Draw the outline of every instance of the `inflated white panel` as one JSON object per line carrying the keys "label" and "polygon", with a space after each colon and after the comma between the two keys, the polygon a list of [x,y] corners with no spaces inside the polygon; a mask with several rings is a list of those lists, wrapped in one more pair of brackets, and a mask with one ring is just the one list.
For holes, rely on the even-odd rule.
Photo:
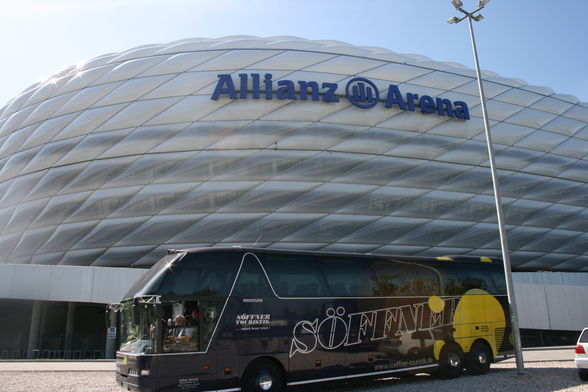
{"label": "inflated white panel", "polygon": [[63,94],[68,92],[77,91],[81,89],[86,88],[92,83],[98,79],[112,71],[116,66],[116,64],[109,64],[93,68],[81,69],[66,83],[65,83],[57,93],[58,94]]}
{"label": "inflated white panel", "polygon": [[91,106],[92,106],[103,97],[123,84],[123,81],[120,81],[96,86],[88,87],[75,93],[68,102],[64,103],[62,107],[55,112],[55,116],[72,113],[86,109]]}
{"label": "inflated white panel", "polygon": [[104,106],[126,102],[130,102],[136,100],[167,81],[173,77],[169,75],[164,75],[162,76],[157,76],[137,78],[126,82],[95,103],[95,106]]}
{"label": "inflated white panel", "polygon": [[163,61],[163,57],[143,58],[126,61],[119,65],[103,76],[92,83],[94,85],[101,84],[123,80],[126,80],[136,76],[141,73],[150,68]]}
{"label": "inflated white panel", "polygon": [[[531,134],[535,131],[535,128],[531,128],[513,124],[509,123],[502,122],[492,126],[492,141],[495,143],[507,145],[512,145],[521,139]],[[479,135],[476,139],[485,141],[485,134],[483,135]]]}
{"label": "inflated white panel", "polygon": [[516,124],[529,127],[537,128],[541,127],[556,117],[554,114],[544,112],[529,108],[525,108],[525,109],[509,117],[507,121]]}
{"label": "inflated white panel", "polygon": [[274,70],[272,69],[281,70],[300,70],[328,60],[334,57],[333,55],[302,52],[287,51],[278,54],[251,65],[243,68],[252,68]]}
{"label": "inflated white panel", "polygon": [[92,132],[99,126],[112,117],[118,112],[124,108],[125,104],[119,104],[117,105],[113,105],[96,108],[90,108],[82,112],[72,121],[66,126],[55,136],[55,140],[58,140],[83,135]]}
{"label": "inflated white panel", "polygon": [[300,102],[296,111],[292,111],[288,106],[281,107],[262,117],[263,120],[272,120],[295,121],[302,119],[306,121],[319,121],[330,115],[339,111],[349,105],[346,103],[341,103],[326,105],[321,105],[316,102],[310,101]]}
{"label": "inflated white panel", "polygon": [[163,98],[147,100],[137,101],[132,102],[123,108],[104,122],[103,124],[96,128],[96,132],[113,130],[131,127],[137,127],[146,123],[154,117],[163,112],[171,106],[177,103],[180,98],[171,97],[173,98]]}
{"label": "inflated white panel", "polygon": [[[487,111],[488,119],[499,121],[503,121],[524,109],[522,106],[515,105],[498,101],[490,100],[486,102]],[[480,105],[479,105],[469,111],[472,116],[482,117],[482,110]],[[508,121],[513,123],[518,124],[517,122],[513,121]]]}
{"label": "inflated white panel", "polygon": [[43,121],[55,114],[55,112],[67,102],[73,95],[73,93],[69,93],[46,100],[39,104],[26,120],[25,119],[21,125],[21,127],[36,123],[40,121]]}
{"label": "inflated white panel", "polygon": [[575,138],[570,138],[552,150],[554,153],[566,156],[571,158],[575,158],[580,159],[585,157],[588,153],[588,141],[583,140]]}
{"label": "inflated white panel", "polygon": [[315,65],[306,68],[306,70],[314,72],[326,72],[331,73],[333,72],[346,75],[354,75],[380,66],[385,64],[384,62],[361,58],[341,56],[337,56],[337,57],[327,60]]}
{"label": "inflated white panel", "polygon": [[[204,121],[245,120],[257,120],[271,113],[277,109],[285,105],[291,104],[291,101],[274,99],[270,100],[261,100],[257,101],[252,99],[248,100],[242,100],[230,101],[226,99],[220,99],[213,104],[207,107],[207,111],[211,113],[201,118]],[[210,96],[200,96],[203,101],[210,101]]]}
{"label": "inflated white panel", "polygon": [[164,61],[143,72],[140,76],[147,76],[167,74],[175,74],[187,71],[215,57],[225,54],[227,51],[208,51],[204,52],[179,53],[170,57],[166,57]]}
{"label": "inflated white panel", "polygon": [[[491,82],[483,78],[483,84],[484,94],[486,99],[490,99],[497,95],[509,90],[509,87],[499,84]],[[471,95],[479,98],[479,91],[477,82],[475,79],[470,82],[456,88],[452,91]]]}
{"label": "inflated white panel", "polygon": [[213,58],[190,69],[193,71],[208,71],[213,70],[217,71],[228,70],[241,69],[281,53],[280,51],[266,50],[246,50],[242,51],[231,51]]}
{"label": "inflated white panel", "polygon": [[421,68],[404,64],[391,63],[385,64],[373,69],[363,72],[363,75],[368,78],[374,78],[398,82],[405,82],[426,74],[432,72],[431,70],[425,68]]}
{"label": "inflated white panel", "polygon": [[495,100],[514,104],[522,106],[530,106],[534,103],[540,100],[543,96],[532,92],[521,89],[512,89],[492,98]]}
{"label": "inflated white panel", "polygon": [[567,137],[556,133],[539,130],[534,130],[529,135],[515,143],[515,146],[522,148],[535,150],[539,151],[548,152],[563,142],[567,139]]}
{"label": "inflated white panel", "polygon": [[190,95],[196,93],[202,88],[216,83],[218,79],[218,72],[186,72],[176,76],[142,97],[144,99],[148,99],[169,97]]}
{"label": "inflated white panel", "polygon": [[461,85],[468,83],[472,79],[465,77],[449,73],[442,73],[438,71],[434,71],[423,76],[421,76],[411,80],[410,83],[413,84],[431,88],[447,90],[451,90]]}
{"label": "inflated white panel", "polygon": [[565,112],[565,116],[576,120],[584,122],[588,122],[588,104],[584,103],[583,105],[576,105]]}
{"label": "inflated white panel", "polygon": [[555,114],[561,115],[562,114],[573,106],[572,104],[561,100],[550,97],[544,97],[529,107],[536,109]]}
{"label": "inflated white panel", "polygon": [[396,109],[387,109],[380,105],[377,105],[370,109],[370,115],[365,117],[365,109],[361,109],[351,105],[349,103],[341,101],[343,108],[331,115],[327,116],[320,121],[332,123],[356,125],[363,126],[374,126],[381,123],[391,117],[397,114]]}
{"label": "inflated white panel", "polygon": [[[0,263],[63,264],[77,266],[150,266],[170,247],[252,245],[276,248],[361,251],[389,254],[437,255],[443,253],[500,255],[485,138],[475,73],[461,64],[440,63],[418,54],[399,54],[379,47],[357,47],[333,40],[314,41],[285,36],[274,37],[232,36],[209,39],[187,39],[164,44],[146,45],[93,59],[33,85],[0,111]],[[509,234],[514,269],[588,270],[587,221],[588,105],[549,89],[484,71],[483,77],[507,221],[514,225]],[[409,93],[467,103],[470,119],[423,113],[418,104],[414,111],[384,107],[390,84],[397,85],[403,98]],[[354,77],[368,78],[378,88],[381,99],[368,109],[355,107],[345,95],[346,84]],[[273,86],[272,98],[266,100],[263,79],[259,98],[252,98],[253,78],[248,78],[246,97],[242,98],[240,74],[272,74]],[[232,76],[237,98],[222,94],[217,101],[211,99],[222,73]],[[317,101],[301,100],[298,81],[316,81],[321,87]],[[277,99],[278,81],[293,80],[296,99]],[[72,286],[85,301],[106,296],[110,286],[106,283],[89,295],[81,285]],[[61,301],[67,296],[58,286],[42,294]],[[338,84],[330,103],[322,83]]]}

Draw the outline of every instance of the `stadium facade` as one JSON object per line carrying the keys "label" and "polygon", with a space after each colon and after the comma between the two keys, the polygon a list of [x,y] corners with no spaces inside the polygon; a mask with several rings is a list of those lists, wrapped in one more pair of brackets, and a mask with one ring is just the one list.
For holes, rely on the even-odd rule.
{"label": "stadium facade", "polygon": [[[191,39],[164,44],[148,45],[98,57],[30,87],[0,110],[0,306],[11,327],[4,327],[0,350],[8,356],[24,355],[57,356],[101,356],[104,344],[103,303],[117,300],[139,275],[170,248],[235,245],[329,251],[435,256],[458,254],[500,256],[500,244],[478,92],[474,71],[458,64],[436,62],[422,56],[398,54],[382,48],[353,46],[337,41],[312,41],[294,37],[265,38],[239,36],[214,39]],[[575,331],[588,321],[575,307],[573,300],[588,290],[588,105],[574,97],[484,71],[483,75],[514,272],[522,303],[523,329]]]}

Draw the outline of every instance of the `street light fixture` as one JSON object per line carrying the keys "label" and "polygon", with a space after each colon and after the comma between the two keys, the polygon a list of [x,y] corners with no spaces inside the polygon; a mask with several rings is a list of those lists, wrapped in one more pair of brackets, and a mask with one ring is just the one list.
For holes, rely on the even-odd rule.
{"label": "street light fixture", "polygon": [[463,4],[460,0],[451,0],[454,7],[465,16],[459,18],[454,16],[447,21],[451,24],[456,24],[467,18],[468,20],[471,40],[475,63],[476,73],[480,97],[483,119],[492,178],[498,222],[506,283],[511,320],[512,331],[514,340],[514,345],[517,368],[517,373],[520,375],[524,374],[524,367],[518,322],[518,315],[514,293],[510,260],[506,233],[502,209],[498,180],[496,171],[493,147],[490,131],[479,63],[472,24],[472,20],[479,21],[483,19],[482,15],[478,13],[490,0],[480,0],[478,4],[478,8],[471,12],[468,12],[462,8]]}

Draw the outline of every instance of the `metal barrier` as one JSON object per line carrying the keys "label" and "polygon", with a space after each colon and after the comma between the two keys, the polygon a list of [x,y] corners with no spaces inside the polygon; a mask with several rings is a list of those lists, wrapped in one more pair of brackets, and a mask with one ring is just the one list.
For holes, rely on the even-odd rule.
{"label": "metal barrier", "polygon": [[40,349],[26,350],[2,349],[0,352],[0,359],[8,360],[13,359],[50,359],[54,360],[63,359],[74,360],[97,359],[103,359],[105,354],[105,350],[62,350]]}

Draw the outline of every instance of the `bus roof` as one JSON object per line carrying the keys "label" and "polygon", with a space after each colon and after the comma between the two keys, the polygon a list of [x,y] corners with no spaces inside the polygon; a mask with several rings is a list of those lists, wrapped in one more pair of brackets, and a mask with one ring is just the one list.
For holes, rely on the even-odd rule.
{"label": "bus roof", "polygon": [[190,254],[208,252],[238,252],[245,253],[250,252],[254,253],[277,254],[285,254],[296,255],[344,257],[355,257],[394,260],[413,262],[432,262],[437,261],[465,263],[502,263],[502,259],[498,257],[479,256],[467,255],[446,255],[435,257],[412,256],[390,255],[368,253],[311,251],[289,249],[269,248],[262,248],[233,246],[234,247],[203,247],[180,249],[169,249],[167,254],[184,253]]}

